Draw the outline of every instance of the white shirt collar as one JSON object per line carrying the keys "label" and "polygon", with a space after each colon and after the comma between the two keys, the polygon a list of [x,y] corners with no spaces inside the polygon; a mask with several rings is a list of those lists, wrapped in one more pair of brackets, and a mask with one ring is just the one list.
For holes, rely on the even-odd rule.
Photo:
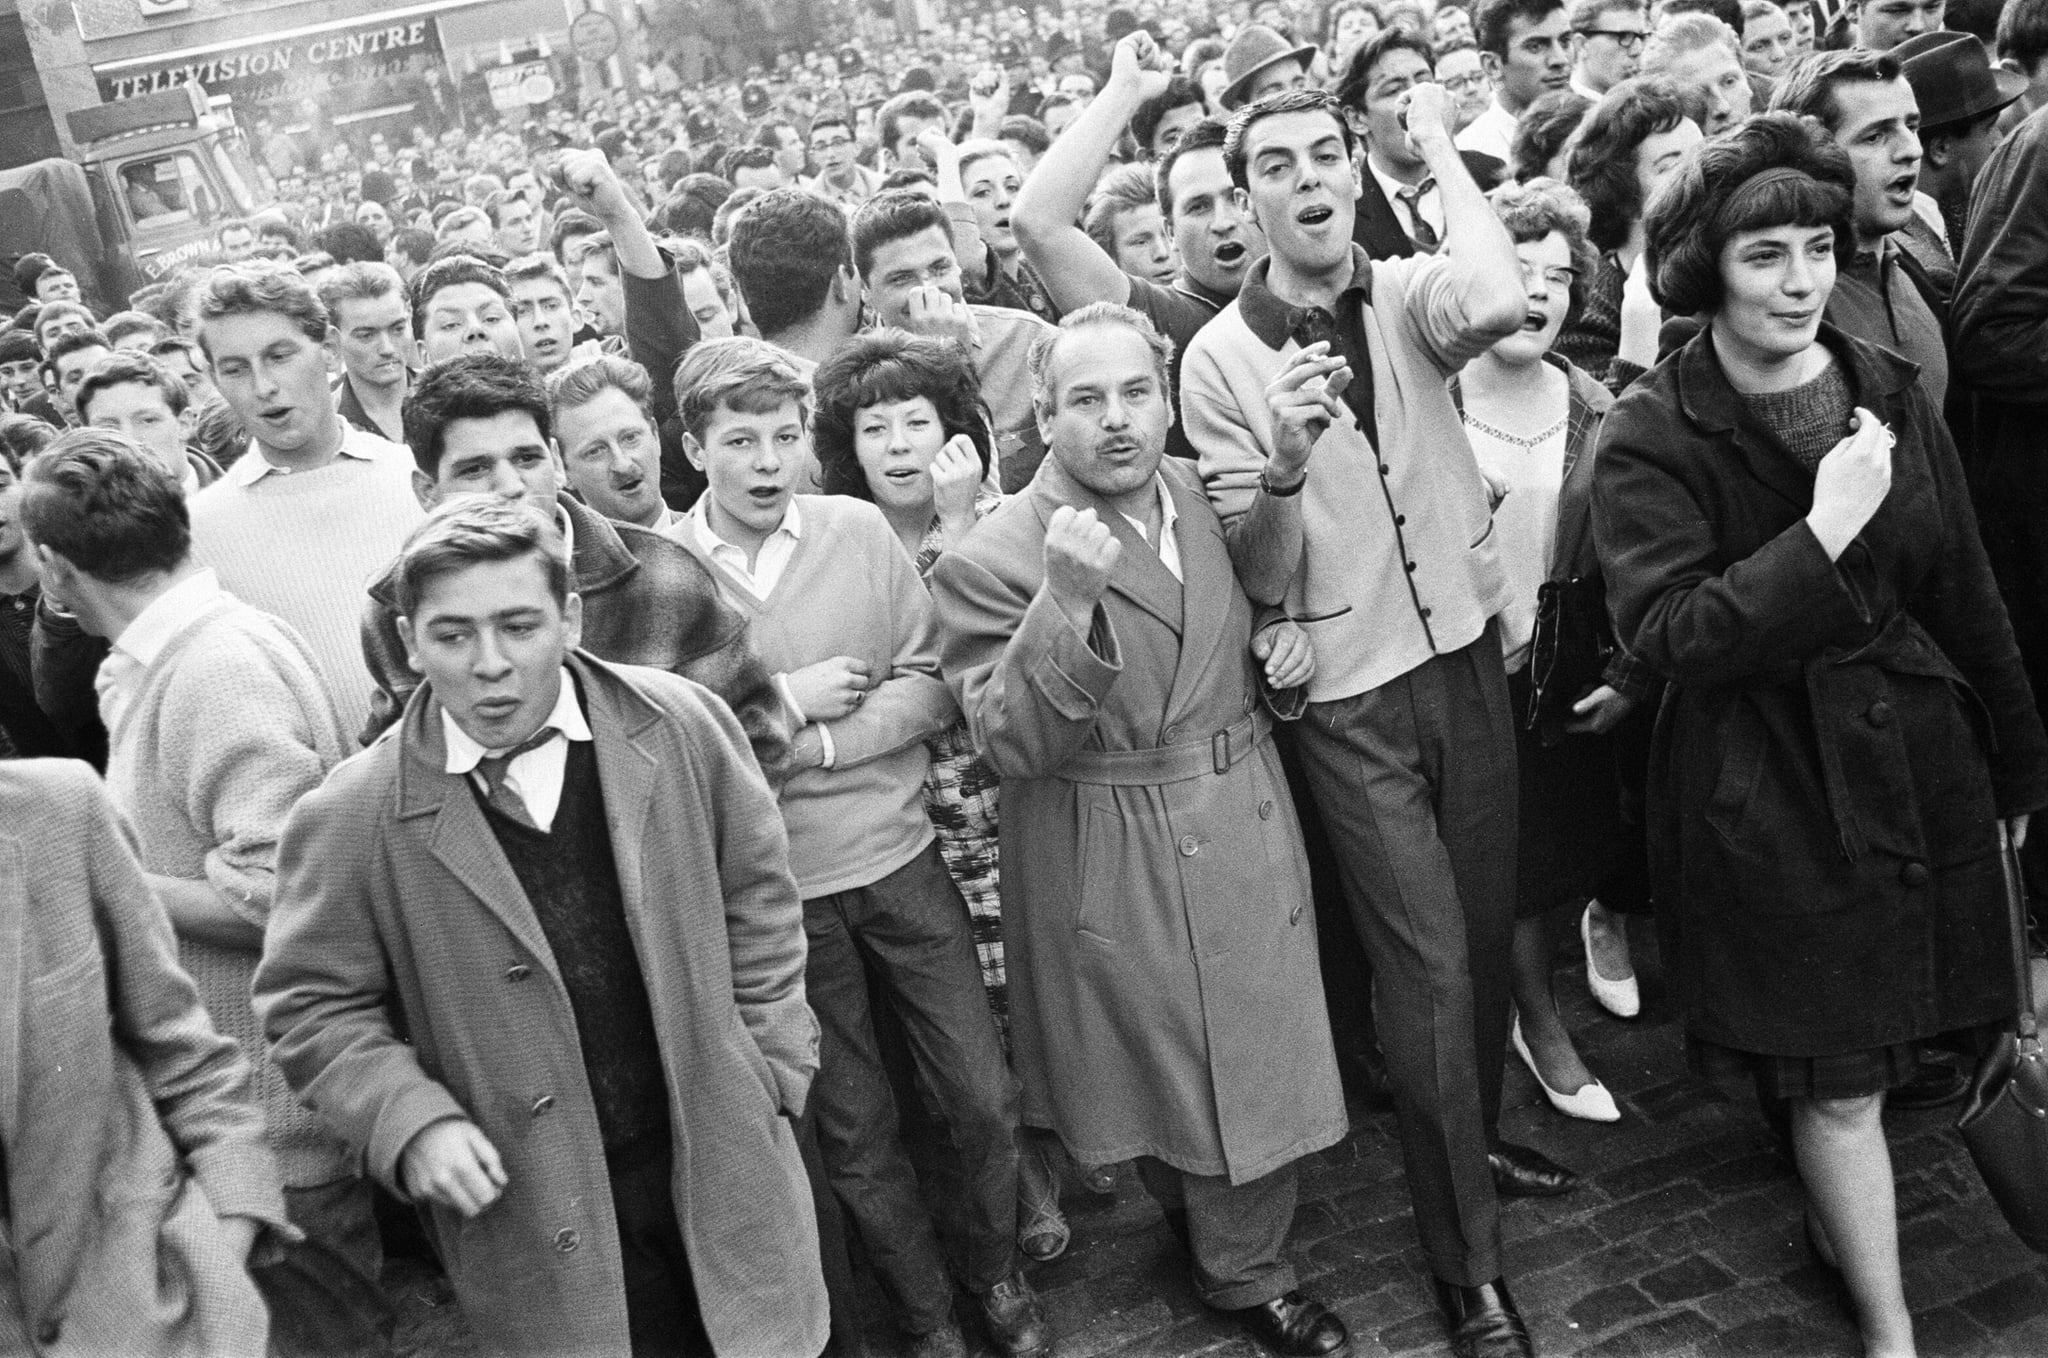
{"label": "white shirt collar", "polygon": [[125,656],[140,668],[148,668],[178,632],[224,595],[214,569],[202,568],[157,597],[136,616],[112,643],[112,648]]}
{"label": "white shirt collar", "polygon": [[[709,554],[716,556],[721,550],[745,554],[743,549],[723,539],[709,524],[707,508],[712,495],[707,491],[699,496],[686,515],[701,547]],[[803,532],[802,521],[797,496],[793,495],[789,500],[784,516],[774,533],[785,534],[794,539],[801,539]]]}
{"label": "white shirt collar", "polygon": [[[447,753],[444,768],[450,774],[465,775],[474,771],[483,758],[502,752],[480,744],[466,733],[443,706],[440,711]],[[570,741],[590,741],[593,737],[577,696],[575,683],[566,668],[562,671],[557,701],[543,726],[552,726]]]}
{"label": "white shirt collar", "polygon": [[1155,473],[1154,482],[1161,512],[1160,541],[1153,545],[1142,519],[1126,514],[1122,516],[1135,528],[1141,538],[1154,547],[1162,563],[1176,579],[1183,579],[1176,529],[1178,512],[1163,476]]}
{"label": "white shirt collar", "polygon": [[[293,469],[272,464],[264,455],[260,444],[252,438],[245,453],[225,472],[222,479],[234,486],[249,486],[270,474],[289,475]],[[390,447],[389,441],[366,434],[341,420],[342,438],[338,456],[369,462],[377,461],[378,447],[363,443],[364,438],[375,438],[378,446]]]}

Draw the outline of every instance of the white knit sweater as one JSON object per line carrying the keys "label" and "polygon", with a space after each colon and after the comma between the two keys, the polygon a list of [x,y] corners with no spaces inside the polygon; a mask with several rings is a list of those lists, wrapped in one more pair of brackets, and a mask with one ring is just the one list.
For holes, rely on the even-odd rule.
{"label": "white knit sweater", "polygon": [[411,487],[412,458],[405,448],[351,427],[345,435],[343,455],[318,470],[253,474],[264,467],[260,450],[253,448],[220,479],[189,501],[195,554],[218,573],[222,587],[240,600],[287,623],[310,647],[317,672],[350,740],[366,727],[374,684],[363,655],[360,630],[370,581],[384,573],[423,513]]}
{"label": "white knit sweater", "polygon": [[[235,913],[257,927],[266,924],[271,906],[276,847],[289,811],[344,755],[343,735],[304,642],[289,628],[232,598],[222,598],[177,632],[143,674],[109,738],[108,790],[136,827],[144,868],[151,873],[209,883]],[[179,952],[217,1029],[240,1042],[255,1068],[256,1086],[285,1183],[296,1188],[330,1182],[350,1174],[349,1161],[313,1114],[298,1102],[269,1058],[251,1003],[251,983],[259,954],[180,938]]]}

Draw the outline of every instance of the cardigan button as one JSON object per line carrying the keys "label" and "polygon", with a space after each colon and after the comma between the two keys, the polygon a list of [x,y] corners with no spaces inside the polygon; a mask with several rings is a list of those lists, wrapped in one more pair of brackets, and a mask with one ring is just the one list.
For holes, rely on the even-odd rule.
{"label": "cardigan button", "polygon": [[1404,563],[1407,572],[1412,573],[1417,569],[1417,563],[1413,561],[1408,561]]}
{"label": "cardigan button", "polygon": [[1199,842],[1193,835],[1185,835],[1178,841],[1178,850],[1182,855],[1191,857],[1197,854],[1199,850]]}
{"label": "cardigan button", "polygon": [[1396,514],[1394,518],[1394,522],[1397,527],[1405,526],[1406,520],[1405,515],[1401,514]]}
{"label": "cardigan button", "polygon": [[557,1232],[554,1238],[554,1244],[558,1251],[564,1253],[572,1252],[578,1247],[580,1240],[578,1233],[574,1229],[564,1228]]}
{"label": "cardigan button", "polygon": [[523,963],[516,963],[507,968],[504,978],[509,982],[519,982],[528,978],[531,973],[530,967]]}
{"label": "cardigan button", "polygon": [[1899,878],[1902,884],[1909,888],[1918,888],[1926,886],[1931,878],[1930,870],[1924,863],[1917,861],[1909,861],[1900,870]]}
{"label": "cardigan button", "polygon": [[1378,466],[1379,473],[1384,477],[1390,475],[1390,469],[1387,463],[1381,462]]}
{"label": "cardigan button", "polygon": [[538,1118],[552,1108],[556,1102],[555,1097],[549,1094],[544,1094],[535,1099],[532,1105],[531,1112],[533,1117]]}
{"label": "cardigan button", "polygon": [[1887,702],[1880,700],[1873,703],[1866,713],[1866,720],[1874,727],[1881,728],[1888,725],[1892,717],[1892,708]]}

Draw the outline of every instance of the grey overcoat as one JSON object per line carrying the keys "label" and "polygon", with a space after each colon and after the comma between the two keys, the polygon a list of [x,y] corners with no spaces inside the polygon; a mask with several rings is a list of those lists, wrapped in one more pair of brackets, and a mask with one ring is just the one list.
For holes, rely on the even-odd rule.
{"label": "grey overcoat", "polygon": [[[1048,458],[1029,488],[987,517],[961,547],[938,558],[931,577],[942,628],[943,665],[978,746],[1003,778],[1002,895],[1017,1073],[1027,1122],[1054,1128],[1083,1163],[1112,1163],[1147,1154],[1188,1172],[1247,1182],[1340,1139],[1348,1129],[1327,1025],[1301,834],[1260,700],[1250,645],[1253,613],[1230,566],[1220,528],[1192,469],[1171,457],[1160,468],[1176,507],[1184,587],[1130,524]],[[1040,591],[1046,523],[1060,504],[1094,508],[1124,548],[1086,637]]]}

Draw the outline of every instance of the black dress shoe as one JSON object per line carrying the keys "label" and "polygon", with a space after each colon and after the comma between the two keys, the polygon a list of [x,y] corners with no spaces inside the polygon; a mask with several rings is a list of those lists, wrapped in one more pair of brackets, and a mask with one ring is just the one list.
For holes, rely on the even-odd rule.
{"label": "black dress shoe", "polygon": [[1535,1352],[1528,1330],[1501,1278],[1473,1288],[1433,1279],[1438,1302],[1451,1332],[1451,1348],[1456,1358],[1534,1358]]}
{"label": "black dress shoe", "polygon": [[1923,1059],[1910,1081],[1889,1090],[1886,1096],[1887,1107],[1902,1111],[1923,1111],[1942,1107],[1960,1100],[1969,1088],[1969,1076],[1963,1070],[1939,1062]]}
{"label": "black dress shoe", "polygon": [[1509,1197],[1550,1197],[1569,1193],[1579,1186],[1580,1176],[1531,1148],[1500,1141],[1489,1154],[1488,1159],[1497,1193]]}
{"label": "black dress shoe", "polygon": [[1295,1290],[1260,1305],[1226,1312],[1240,1321],[1260,1344],[1285,1358],[1320,1358],[1343,1349],[1348,1343],[1348,1331],[1341,1319],[1324,1305]]}

